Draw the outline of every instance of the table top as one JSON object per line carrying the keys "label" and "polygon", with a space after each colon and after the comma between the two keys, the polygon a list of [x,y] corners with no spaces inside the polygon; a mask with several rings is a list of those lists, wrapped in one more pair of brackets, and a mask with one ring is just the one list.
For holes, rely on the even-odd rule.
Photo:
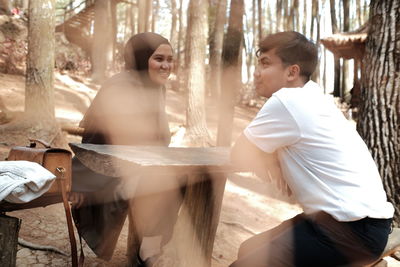
{"label": "table top", "polygon": [[133,146],[111,145],[81,144],[75,143],[69,143],[70,146],[74,152],[76,157],[85,165],[91,169],[99,173],[110,176],[119,177],[121,168],[144,172],[180,173],[213,172],[227,172],[238,171],[231,165],[229,155],[230,147],[203,147],[199,148],[195,147],[186,148],[153,146]]}

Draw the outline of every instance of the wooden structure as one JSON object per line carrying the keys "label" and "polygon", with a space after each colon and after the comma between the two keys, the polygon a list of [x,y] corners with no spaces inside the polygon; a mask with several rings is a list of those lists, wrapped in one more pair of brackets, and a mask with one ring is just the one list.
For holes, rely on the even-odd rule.
{"label": "wooden structure", "polygon": [[325,48],[332,52],[336,58],[350,59],[354,59],[354,80],[353,84],[351,104],[354,107],[358,106],[360,94],[361,86],[360,82],[362,78],[362,60],[364,56],[365,52],[365,47],[368,31],[368,22],[362,26],[362,27],[355,31],[342,33],[333,34],[332,36],[322,39],[321,38],[321,42],[325,47]]}
{"label": "wooden structure", "polygon": [[[178,261],[174,266],[210,266],[215,236],[219,220],[222,201],[226,179],[226,173],[233,171],[229,158],[229,147],[191,148],[144,147],[82,144],[69,144],[77,157],[86,166],[95,171],[105,175],[118,177],[125,173],[163,174],[188,175],[188,183],[180,215],[182,217],[182,210],[190,219],[191,225],[190,229],[178,227],[179,235],[185,246],[181,252]],[[135,232],[130,223],[128,242],[128,260],[137,252],[139,243],[136,238],[131,234]]]}
{"label": "wooden structure", "polygon": [[[92,48],[92,29],[95,13],[95,0],[71,0],[67,5],[62,8],[57,9],[57,21],[56,32],[63,32],[68,41],[80,47],[89,55]],[[112,0],[116,3],[122,2],[129,3],[129,2],[121,0]]]}

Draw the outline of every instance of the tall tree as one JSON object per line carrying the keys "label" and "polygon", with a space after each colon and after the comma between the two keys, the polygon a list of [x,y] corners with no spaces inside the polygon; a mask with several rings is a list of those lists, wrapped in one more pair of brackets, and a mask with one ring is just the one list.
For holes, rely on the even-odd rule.
{"label": "tall tree", "polygon": [[[177,46],[178,40],[178,32],[177,27],[178,15],[177,0],[171,0],[171,23],[170,40],[171,44],[174,49],[177,49],[178,45]],[[178,50],[177,52],[179,53]]]}
{"label": "tall tree", "polygon": [[[180,0],[179,11],[179,27],[178,31],[177,48],[176,47],[177,54],[175,68],[177,78],[178,77],[180,77],[180,71],[182,63],[182,55],[183,53],[181,52],[184,40],[183,33],[184,24],[183,11],[183,0]],[[178,78],[178,81],[180,81],[180,78]],[[180,90],[180,85],[179,88]]]}
{"label": "tall tree", "polygon": [[228,27],[224,40],[222,56],[223,64],[223,77],[219,116],[218,129],[217,144],[221,146],[231,146],[231,135],[233,123],[233,119],[236,94],[241,85],[241,80],[237,78],[241,76],[241,65],[239,60],[241,47],[243,40],[243,26],[244,4],[244,0],[231,0]]}
{"label": "tall tree", "polygon": [[356,0],[356,18],[358,18],[358,25],[362,25],[364,24],[364,20],[362,12],[361,1],[362,0]]}
{"label": "tall tree", "polygon": [[51,121],[55,119],[54,106],[54,60],[55,38],[55,0],[31,0],[29,3],[28,46],[26,74],[25,101],[25,113],[30,116],[34,116],[39,121]]}
{"label": "tall tree", "polygon": [[292,22],[293,26],[293,30],[300,31],[301,29],[300,24],[299,7],[299,0],[293,0],[291,11]]}
{"label": "tall tree", "polygon": [[93,44],[92,49],[92,54],[91,58],[92,62],[92,77],[94,81],[101,82],[106,78],[106,71],[110,66],[112,62],[113,45],[113,41],[112,16],[111,1],[107,0],[96,0],[95,3],[94,30]]}
{"label": "tall tree", "polygon": [[226,19],[226,10],[227,0],[221,0],[217,2],[217,8],[216,17],[212,32],[210,38],[210,81],[209,85],[211,88],[211,93],[214,99],[218,99],[219,98],[221,82],[221,73],[222,51],[224,31],[224,27]]}
{"label": "tall tree", "polygon": [[153,1],[151,0],[137,0],[138,2],[138,31],[139,33],[143,32],[147,32],[150,31],[151,27],[152,17],[152,13]]}
{"label": "tall tree", "polygon": [[155,0],[155,4],[154,9],[152,12],[152,16],[151,29],[152,32],[156,32],[156,23],[158,19],[158,15],[160,4],[159,0]]}
{"label": "tall tree", "polygon": [[276,18],[276,31],[282,31],[283,27],[282,26],[283,22],[282,24],[282,1],[284,0],[277,0],[276,5],[276,11],[277,9]]}
{"label": "tall tree", "polygon": [[400,2],[397,0],[371,0],[370,9],[370,27],[366,45],[366,54],[364,58],[364,66],[362,84],[362,99],[360,107],[360,114],[357,126],[359,132],[367,144],[379,169],[389,200],[395,205],[395,221],[398,227],[400,223],[400,184],[399,180],[400,174],[400,74],[400,55],[398,52],[400,48],[400,27]]}
{"label": "tall tree", "polygon": [[190,0],[189,11],[190,45],[190,60],[188,78],[188,90],[187,123],[187,129],[185,138],[193,146],[210,146],[211,140],[206,123],[205,102],[205,69],[206,51],[208,35],[208,1]]}
{"label": "tall tree", "polygon": [[[264,19],[263,21],[264,16],[263,11],[262,0],[257,0],[257,6],[258,16],[257,14],[258,22],[258,36],[259,40],[262,40],[263,36]],[[253,4],[254,6],[254,3]],[[254,8],[255,10],[255,7]]]}
{"label": "tall tree", "polygon": [[[343,59],[342,72],[342,76],[341,74],[342,79],[341,83],[343,84],[341,85],[342,91],[342,100],[344,100],[349,93],[351,88],[352,84],[349,78],[349,74],[350,68],[348,60]],[[350,31],[350,0],[342,0],[343,6],[343,31],[346,32]]]}
{"label": "tall tree", "polygon": [[[336,97],[341,97],[340,82],[340,58],[339,58],[335,56],[334,59],[334,86],[333,95]],[[336,14],[335,0],[330,0],[330,9],[331,17],[332,33],[335,34],[339,32],[337,21]]]}
{"label": "tall tree", "polygon": [[[312,3],[312,13],[311,32],[311,36],[315,37],[315,42],[319,48],[320,36],[320,11],[319,0],[313,0]],[[316,68],[316,70],[312,75],[312,77],[311,77],[314,81],[319,82],[320,77],[319,66],[320,66],[319,61]]]}
{"label": "tall tree", "polygon": [[[302,29],[302,33],[307,36],[308,36],[307,29],[308,29],[307,24],[307,19],[308,15],[307,8],[307,1],[304,1],[303,6],[303,14]],[[333,1],[335,0],[330,0]]]}

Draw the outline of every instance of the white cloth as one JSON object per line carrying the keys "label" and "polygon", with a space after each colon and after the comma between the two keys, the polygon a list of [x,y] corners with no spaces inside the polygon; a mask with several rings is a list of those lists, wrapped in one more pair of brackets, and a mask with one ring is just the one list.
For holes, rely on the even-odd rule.
{"label": "white cloth", "polygon": [[0,201],[5,200],[12,203],[26,203],[40,196],[48,190],[56,177],[56,176],[36,162],[22,161],[0,161]]}
{"label": "white cloth", "polygon": [[388,202],[378,170],[367,147],[355,129],[335,105],[332,98],[323,94],[321,88],[315,83],[311,81],[301,88],[283,88],[276,92],[264,105],[255,118],[243,132],[248,140],[264,151],[269,153],[277,151],[283,174],[295,197],[306,213],[325,211],[340,221],[354,221],[365,217],[380,218],[393,218],[394,209],[392,204]]}

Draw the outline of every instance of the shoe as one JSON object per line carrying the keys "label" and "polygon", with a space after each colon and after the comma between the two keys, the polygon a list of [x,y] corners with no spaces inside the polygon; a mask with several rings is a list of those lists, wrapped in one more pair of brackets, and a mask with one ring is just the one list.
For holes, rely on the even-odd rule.
{"label": "shoe", "polygon": [[145,260],[144,262],[139,255],[139,253],[136,254],[136,255],[132,257],[131,262],[130,260],[126,266],[127,267],[147,267],[146,262],[145,264]]}
{"label": "shoe", "polygon": [[149,258],[147,258],[144,262],[138,253],[136,256],[136,258],[135,265],[132,266],[139,267],[152,267],[155,263],[159,257],[159,255],[155,255]]}

